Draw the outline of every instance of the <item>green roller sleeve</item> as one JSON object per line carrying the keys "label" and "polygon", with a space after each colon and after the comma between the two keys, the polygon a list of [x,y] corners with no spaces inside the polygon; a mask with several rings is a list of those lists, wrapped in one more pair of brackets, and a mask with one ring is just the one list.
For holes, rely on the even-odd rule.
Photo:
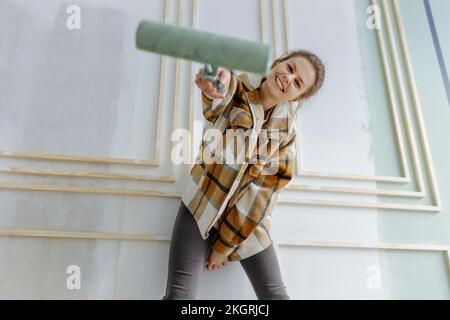
{"label": "green roller sleeve", "polygon": [[167,24],[163,24],[150,21],[141,21],[138,27],[136,35],[136,46],[140,49],[160,54],[221,67],[266,75],[269,70],[272,59],[272,48],[267,45],[243,40],[207,32],[199,31]]}

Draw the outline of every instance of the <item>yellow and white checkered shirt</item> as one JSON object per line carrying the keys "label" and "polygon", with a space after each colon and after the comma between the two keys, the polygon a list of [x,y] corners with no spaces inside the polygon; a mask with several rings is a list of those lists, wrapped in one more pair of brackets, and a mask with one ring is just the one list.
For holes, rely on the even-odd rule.
{"label": "yellow and white checkered shirt", "polygon": [[[272,243],[271,228],[271,213],[277,202],[279,193],[292,178],[295,155],[295,140],[296,136],[295,123],[291,104],[277,104],[271,112],[266,122],[259,89],[250,85],[246,74],[237,75],[232,71],[228,88],[224,99],[210,99],[202,93],[202,110],[206,121],[203,130],[203,139],[200,145],[200,152],[190,172],[182,197],[183,202],[194,216],[203,239],[207,238],[212,227],[218,228],[218,237],[213,246],[215,250],[227,255],[231,262],[249,257],[265,249]],[[206,142],[211,141],[207,130],[212,128],[220,131],[223,144],[218,148],[214,148],[214,153],[220,161],[206,161],[205,155],[211,150]],[[235,139],[241,139],[245,148],[244,161],[236,163],[225,161],[223,150],[230,150],[234,159],[239,159]],[[235,129],[232,140],[226,134],[226,129]]]}

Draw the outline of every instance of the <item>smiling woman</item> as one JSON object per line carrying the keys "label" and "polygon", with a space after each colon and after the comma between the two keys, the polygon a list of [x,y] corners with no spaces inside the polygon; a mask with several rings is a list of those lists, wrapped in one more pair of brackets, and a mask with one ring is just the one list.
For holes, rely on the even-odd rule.
{"label": "smiling woman", "polygon": [[[208,271],[216,270],[227,265],[229,261],[239,261],[250,280],[258,299],[290,299],[283,281],[271,234],[271,213],[278,200],[278,195],[293,177],[296,131],[292,119],[291,102],[303,100],[311,96],[319,90],[324,80],[325,67],[317,56],[307,51],[300,50],[285,54],[273,62],[270,72],[257,89],[251,85],[246,74],[237,75],[234,71],[219,67],[219,77],[226,90],[222,95],[199,71],[196,76],[195,82],[202,92],[202,110],[207,124],[222,133],[231,128],[251,134],[248,143],[251,151],[247,155],[252,160],[244,164],[224,163],[220,161],[205,162],[201,156],[197,157],[198,162],[192,167],[182,198],[173,229],[169,257],[166,293],[163,299],[195,299],[204,261]],[[206,137],[208,130],[204,130],[203,141],[210,140]]]}
{"label": "smiling woman", "polygon": [[323,85],[325,74],[325,67],[321,60],[313,53],[306,50],[297,50],[295,51],[290,51],[280,57],[273,62],[270,72],[267,76],[262,79],[260,86],[262,103],[265,110],[269,109],[278,103],[288,101],[291,103],[298,101],[307,99],[316,93]]}

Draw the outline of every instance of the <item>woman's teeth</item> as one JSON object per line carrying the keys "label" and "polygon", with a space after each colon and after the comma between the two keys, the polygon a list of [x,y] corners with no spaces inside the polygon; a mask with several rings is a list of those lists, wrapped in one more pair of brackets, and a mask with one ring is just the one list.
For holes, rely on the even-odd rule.
{"label": "woman's teeth", "polygon": [[276,81],[279,88],[282,92],[284,92],[282,84],[279,78],[276,76]]}

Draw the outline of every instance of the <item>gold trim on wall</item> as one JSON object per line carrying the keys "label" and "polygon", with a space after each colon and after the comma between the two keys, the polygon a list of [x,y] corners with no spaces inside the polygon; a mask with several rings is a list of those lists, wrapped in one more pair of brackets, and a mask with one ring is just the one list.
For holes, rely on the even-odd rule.
{"label": "gold trim on wall", "polygon": [[174,183],[177,181],[172,177],[151,175],[135,174],[128,174],[109,172],[100,172],[90,171],[84,172],[69,170],[64,170],[44,169],[32,168],[10,167],[6,169],[0,169],[0,173],[13,173],[33,175],[39,175],[66,177],[93,178],[106,179],[129,180],[139,181],[169,183]]}
{"label": "gold trim on wall", "polygon": [[[81,155],[61,154],[57,154],[42,152],[32,152],[8,151],[0,150],[0,157],[5,157],[27,159],[61,161],[76,162],[106,164],[111,164],[133,166],[156,167],[160,166],[159,157],[159,152],[161,124],[162,105],[164,97],[164,84],[165,62],[164,64],[165,57],[161,55],[160,70],[160,76],[158,104],[158,111],[156,127],[155,152],[154,160],[140,159],[133,159],[110,157],[104,157]],[[168,18],[168,0],[164,0],[164,14],[163,21],[166,22]]]}
{"label": "gold trim on wall", "polygon": [[[107,188],[87,186],[69,185],[39,184],[9,183],[0,183],[0,189],[4,189],[43,191],[59,192],[82,193],[110,195],[133,196],[144,196],[167,197],[181,199],[180,191],[171,193],[152,189],[125,189]],[[278,203],[303,205],[320,206],[345,207],[356,208],[367,208],[388,209],[406,211],[440,212],[440,209],[435,206],[425,205],[415,205],[388,203],[371,203],[351,201],[335,201],[315,199],[304,200],[283,195],[280,195]]]}
{"label": "gold trim on wall", "polygon": [[[190,141],[189,142],[189,159],[191,160],[191,164],[195,162],[195,158],[196,156],[193,151],[194,149],[194,141],[193,137],[194,129],[194,115],[195,105],[194,101],[195,91],[195,84],[194,79],[195,75],[193,75],[193,63],[192,60],[189,64],[189,73],[190,77],[189,90],[189,120],[188,129],[190,134],[189,137]],[[197,0],[192,0],[191,15],[191,29],[195,29],[197,25],[197,19],[198,5]]]}
{"label": "gold trim on wall", "polygon": [[[392,84],[391,77],[392,72],[387,63],[387,59],[382,58],[383,66],[389,97],[391,110],[394,120],[396,136],[397,146],[400,154],[402,175],[400,177],[382,176],[373,176],[336,173],[329,173],[301,170],[300,157],[297,157],[297,174],[304,177],[308,176],[311,177],[321,177],[352,180],[359,178],[358,180],[362,180],[397,183],[407,183],[411,182],[409,175],[409,168],[408,163],[406,160],[404,138],[400,125],[399,114],[399,109],[394,96],[395,91]],[[287,15],[285,18],[287,28],[289,28],[289,18]],[[384,39],[380,42],[378,42],[378,46],[384,48]],[[297,139],[297,146],[300,151],[301,148],[299,139]],[[286,43],[289,48],[288,41],[287,43]],[[287,0],[282,1],[287,2]]]}
{"label": "gold trim on wall", "polygon": [[[402,167],[404,170],[404,177],[399,178],[408,180],[403,182],[410,182],[409,167],[405,156],[404,137],[400,126],[399,113],[399,108],[394,97],[394,89],[391,76],[392,72],[388,63],[388,59],[385,48],[385,40],[379,31],[373,31],[377,33],[377,42],[382,58],[382,63],[389,96],[391,110],[393,115],[397,136],[397,146],[400,151]],[[371,191],[361,192],[366,194],[389,195],[403,197],[412,197],[421,198],[425,196],[423,183],[423,179],[421,172],[417,172],[418,162],[417,152],[413,152],[413,159],[416,176],[418,177],[419,191],[408,191],[369,189],[370,190],[376,190],[375,192]],[[302,177],[309,176],[345,179],[352,180],[348,175],[331,173],[331,177],[330,173],[303,171],[300,169],[300,165],[298,162],[297,170],[298,170],[297,174]],[[400,177],[389,177],[389,181],[387,181],[387,177],[377,176],[366,177],[373,181],[388,182],[399,182],[391,179],[397,179]],[[408,136],[410,144],[414,151],[415,145],[415,141],[413,131],[408,131]],[[291,187],[295,187],[296,190],[309,191],[305,186],[301,187],[292,182]],[[403,112],[406,113],[406,105],[402,105]],[[300,146],[299,139],[297,139],[297,147],[301,150]],[[344,188],[341,193],[347,192]],[[385,13],[383,17],[388,17]],[[327,189],[336,189],[327,187]],[[363,181],[367,179],[359,179]],[[298,151],[297,155],[301,153]]]}
{"label": "gold trim on wall", "polygon": [[[135,166],[144,166],[159,167],[161,131],[162,124],[160,119],[163,111],[165,86],[166,61],[167,57],[161,55],[160,60],[159,88],[158,99],[158,111],[156,124],[155,153],[154,160],[129,159],[106,157],[97,157],[76,155],[20,152],[12,152],[0,151],[0,156],[14,158],[41,160],[52,160],[91,163],[112,164]],[[125,174],[113,172],[85,172],[72,170],[58,171],[51,169],[35,169],[12,167],[8,169],[1,169],[0,171],[4,173],[26,174],[35,175],[62,176],[76,178],[89,178],[112,179],[153,182],[172,183],[176,182],[174,169],[172,165],[170,176],[155,176],[147,175]],[[164,4],[164,12],[163,21],[167,22],[169,15],[169,0],[163,0]],[[178,105],[178,97],[179,77],[176,75],[176,86],[174,100],[174,110]],[[182,2],[179,6],[178,25],[182,23]],[[179,58],[176,62],[177,66],[176,72],[179,72]],[[177,115],[174,111],[174,129]]]}
{"label": "gold trim on wall", "polygon": [[[61,238],[74,239],[109,240],[132,241],[159,241],[170,242],[172,236],[165,234],[130,234],[102,232],[70,231],[42,230],[32,230],[6,229],[0,228],[0,236],[21,237],[44,238]],[[402,250],[425,251],[435,251],[439,252],[443,251],[450,250],[450,245],[425,244],[409,243],[395,243],[373,242],[353,242],[331,241],[315,240],[311,241],[305,240],[283,240],[277,242],[278,245],[285,246],[302,246],[340,248],[367,249],[383,249]]]}
{"label": "gold trim on wall", "polygon": [[422,104],[419,96],[416,82],[411,62],[407,41],[405,36],[404,27],[397,0],[393,0],[394,13],[399,36],[402,53],[406,66],[409,86],[412,93],[415,114],[418,124],[421,141],[424,149],[424,153],[426,161],[427,169],[431,183],[430,183],[433,199],[438,207],[442,207],[442,203],[438,187],[434,165],[428,140],[426,128],[422,111]]}
{"label": "gold trim on wall", "polygon": [[[323,191],[328,192],[388,195],[404,197],[423,197],[426,195],[424,191],[425,187],[423,182],[422,169],[419,159],[416,142],[411,125],[410,113],[407,107],[406,95],[403,83],[397,54],[395,44],[393,40],[393,32],[387,8],[383,0],[383,15],[387,25],[391,55],[393,54],[396,73],[396,80],[401,92],[402,109],[406,119],[406,124],[414,166],[413,165],[418,184],[418,191],[407,191],[370,189],[366,189],[326,187],[312,187],[298,184],[291,182],[286,188],[291,190],[306,191]],[[393,96],[394,92],[391,75],[392,72],[387,63],[388,60],[385,47],[385,41],[381,32],[375,31],[377,34],[377,42],[381,52],[382,56],[384,72],[388,88],[390,100],[395,122],[396,131],[398,134],[397,142],[400,149],[400,154],[404,155],[404,147],[402,131],[399,127],[398,111],[398,106]],[[299,162],[297,162],[298,175],[303,177],[308,176],[345,179],[351,180],[356,177],[340,174],[317,172],[309,172],[301,171]],[[437,212],[443,209],[438,197],[436,197],[437,189],[435,186],[433,193],[433,198]],[[403,168],[406,168],[406,175],[409,179],[407,162],[404,161],[404,157],[402,157]],[[378,181],[385,181],[385,177],[375,176],[370,179]],[[432,163],[431,153],[427,159],[427,164]],[[432,185],[436,183],[431,175],[429,177]],[[399,18],[398,7],[393,9]],[[289,24],[287,15],[285,19],[287,29]],[[287,8],[287,0],[282,0]],[[390,179],[398,177],[390,177],[389,182],[395,182]],[[409,70],[409,78],[411,78],[411,70]],[[297,145],[299,148],[299,139],[297,139]],[[286,43],[287,49],[289,48],[288,41]],[[299,160],[298,155],[301,153],[297,152],[297,160]],[[371,4],[377,4],[373,0]]]}
{"label": "gold trim on wall", "polygon": [[277,5],[276,0],[271,0],[272,8],[272,29],[273,35],[272,33],[273,39],[273,44],[275,56],[277,57],[280,55],[278,43],[278,38],[277,11]]}
{"label": "gold trim on wall", "polygon": [[[344,249],[365,249],[380,250],[413,251],[440,252],[444,254],[447,262],[447,270],[450,275],[450,245],[446,245],[407,243],[360,242],[347,242],[327,241],[287,240],[277,241],[277,246],[298,247],[329,248]],[[60,231],[42,230],[0,229],[0,236],[27,238],[67,239],[88,240],[138,241],[147,241],[170,242],[171,236],[163,234],[130,234],[116,233],[94,232]]]}
{"label": "gold trim on wall", "polygon": [[[308,200],[293,199],[285,197],[280,197],[280,203],[290,203],[310,205],[331,206],[340,206],[364,208],[371,208],[405,210],[413,210],[439,212],[442,208],[437,187],[432,185],[433,197],[435,201],[436,205],[431,206],[427,205],[415,205],[388,203],[371,203],[348,201]],[[92,192],[88,190],[95,189],[95,193],[108,194],[135,195],[160,195],[161,193],[156,190],[137,190],[123,189],[97,188],[78,186],[51,185],[41,184],[29,184],[1,183],[0,189],[38,190],[51,191],[74,192]],[[422,189],[418,192],[414,191],[389,190],[335,187],[323,186],[318,187],[314,186],[299,185],[292,181],[286,188],[289,190],[300,191],[316,191],[333,193],[356,194],[385,195],[403,197],[412,197],[419,198],[425,195]],[[405,177],[396,177],[366,176],[315,172],[317,173],[305,172],[301,172],[301,177],[312,176],[319,178],[394,182],[404,183],[410,181]],[[193,107],[194,109],[193,94],[194,90],[191,78],[190,112],[189,123],[191,134],[193,131]],[[264,33],[264,0],[260,0],[260,10],[261,32]],[[195,26],[197,6],[197,1],[193,0],[192,13],[192,26]],[[288,46],[288,36],[289,32],[288,23],[288,16],[285,16],[285,26],[286,46]],[[142,177],[134,175],[123,175],[119,177],[124,179],[141,180]],[[173,177],[157,177],[156,181],[161,182],[174,182]],[[177,110],[179,102],[177,93],[174,98],[174,108]],[[287,14],[287,0],[283,0],[283,13]],[[427,165],[432,167],[431,153],[427,159]],[[150,181],[155,181],[152,177],[144,176],[144,181]],[[62,173],[58,171],[55,175],[70,175],[70,172]],[[179,22],[183,20],[180,17],[183,12],[179,8]],[[41,171],[45,175],[50,174],[49,170]],[[432,178],[433,174],[429,170],[431,181],[435,182]],[[421,131],[422,139],[426,139],[423,131]],[[37,174],[36,168],[34,172],[26,171],[31,174]],[[412,73],[409,69],[410,85]],[[175,76],[179,84],[179,73]],[[174,114],[174,127],[177,120]],[[86,173],[86,177],[90,177],[91,173]],[[272,26],[274,27],[276,23],[273,19]],[[264,40],[264,34],[262,34],[260,39]],[[167,15],[167,5],[164,13]],[[97,173],[93,176],[103,174],[103,173]],[[111,173],[105,173],[111,177]],[[192,72],[192,62],[191,64],[191,74]],[[181,198],[181,193],[177,195]],[[78,178],[83,175],[77,175]],[[413,166],[417,169],[417,165]]]}
{"label": "gold trim on wall", "polygon": [[[397,0],[393,0],[394,10],[398,30],[400,35],[402,52],[407,67],[408,83],[413,93],[415,112],[418,123],[421,138],[425,151],[426,160],[435,206],[385,203],[368,203],[349,201],[335,201],[290,199],[281,194],[280,203],[294,204],[343,207],[388,209],[412,211],[438,212],[442,209],[439,193],[436,182],[434,169],[421,110],[421,105],[414,77],[400,14],[398,8]],[[157,234],[135,234],[92,232],[40,230],[0,229],[0,236],[15,237],[66,239],[104,240],[127,241],[155,241],[170,242],[170,236]],[[277,244],[281,246],[359,249],[416,251],[439,252],[444,253],[447,261],[447,269],[450,275],[450,245],[394,243],[373,243],[351,242],[320,241],[285,240]],[[149,196],[180,199],[181,195],[177,193],[164,192],[150,189],[146,190],[118,189],[63,185],[0,183],[0,189],[31,190],[78,193],[122,195],[120,196]],[[356,194],[371,194],[401,196],[421,197],[424,193],[404,191],[333,187],[321,186],[302,186],[291,183],[288,188],[293,190]],[[28,174],[40,174],[62,176],[84,176],[92,178],[104,178],[108,174],[108,178],[130,180],[157,181],[161,182],[170,177],[154,177],[146,175],[135,175],[95,172],[80,173],[67,171],[54,171],[43,169],[28,169],[18,168]],[[392,177],[370,176],[322,173],[311,173],[317,178],[328,178],[373,181],[402,182],[409,182],[401,177]],[[189,131],[193,133],[194,87],[191,78],[190,89],[190,96]],[[197,0],[193,0],[192,15],[192,26],[195,27],[197,4]],[[174,98],[174,111],[178,110],[179,106],[178,92]],[[176,71],[176,89],[179,85],[179,72]],[[284,14],[288,13],[287,6],[287,1],[283,0],[284,6]],[[285,27],[286,43],[288,45],[288,28]],[[178,120],[174,114],[173,121],[175,129]],[[179,24],[182,19],[182,8],[179,12]],[[190,73],[192,77],[192,63],[190,63]],[[261,8],[261,22],[264,21]],[[163,60],[161,60],[161,68],[163,69]],[[392,42],[389,49],[393,50]],[[264,30],[262,23],[260,30]],[[13,171],[18,170],[11,167]],[[264,0],[260,0],[261,5]],[[417,165],[414,170],[418,170]]]}

